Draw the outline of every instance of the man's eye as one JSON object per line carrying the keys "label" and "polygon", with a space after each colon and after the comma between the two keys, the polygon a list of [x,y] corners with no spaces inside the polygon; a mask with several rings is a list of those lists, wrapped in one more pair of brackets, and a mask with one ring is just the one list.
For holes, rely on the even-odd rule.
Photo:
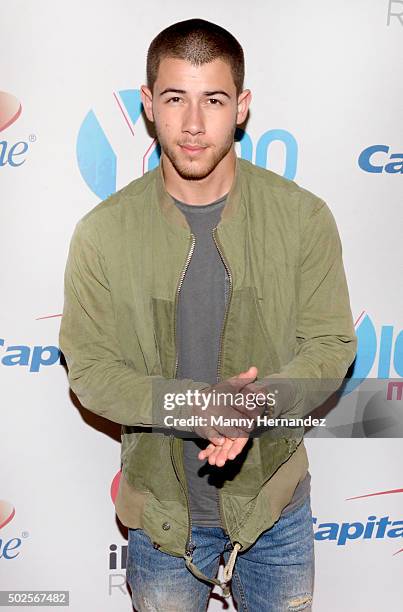
{"label": "man's eye", "polygon": [[172,98],[168,99],[168,102],[174,101],[175,102],[179,101],[180,99],[181,98],[177,96],[173,96],[175,97],[170,97]]}
{"label": "man's eye", "polygon": [[220,100],[212,98],[211,98],[208,100],[214,104],[212,105],[222,105],[222,102]]}

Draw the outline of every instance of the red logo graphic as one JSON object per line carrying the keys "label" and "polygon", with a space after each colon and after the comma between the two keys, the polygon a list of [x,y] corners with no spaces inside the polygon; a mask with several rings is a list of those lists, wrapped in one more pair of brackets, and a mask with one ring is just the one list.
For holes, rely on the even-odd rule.
{"label": "red logo graphic", "polygon": [[0,529],[2,528],[10,522],[13,518],[15,514],[15,509],[12,505],[12,504],[4,500],[0,500]]}
{"label": "red logo graphic", "polygon": [[113,479],[112,483],[111,484],[110,493],[113,503],[115,504],[116,497],[118,492],[121,475],[121,470],[119,470]]}
{"label": "red logo graphic", "polygon": [[6,92],[0,91],[0,132],[4,130],[15,122],[18,118],[22,112],[22,108],[21,104],[17,98],[13,95]]}

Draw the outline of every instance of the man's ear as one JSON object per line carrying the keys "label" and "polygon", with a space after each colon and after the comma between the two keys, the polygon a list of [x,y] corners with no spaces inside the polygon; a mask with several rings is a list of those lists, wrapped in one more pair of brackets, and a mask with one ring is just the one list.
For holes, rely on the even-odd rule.
{"label": "man's ear", "polygon": [[237,122],[238,125],[243,123],[247,116],[248,111],[252,96],[250,89],[245,89],[239,94],[238,99]]}
{"label": "man's ear", "polygon": [[146,85],[142,85],[140,89],[141,97],[142,102],[146,116],[149,121],[154,122],[154,119],[152,105],[152,93],[150,89]]}

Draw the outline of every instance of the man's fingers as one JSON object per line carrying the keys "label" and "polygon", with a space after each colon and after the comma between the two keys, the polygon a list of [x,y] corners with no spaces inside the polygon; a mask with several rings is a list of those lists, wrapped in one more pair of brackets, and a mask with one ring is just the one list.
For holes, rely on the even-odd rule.
{"label": "man's fingers", "polygon": [[210,443],[206,448],[199,452],[198,457],[201,461],[202,460],[206,458],[209,457],[216,451],[217,453],[224,449],[224,451],[230,449],[232,445],[232,441],[229,437],[224,439],[224,444],[220,446],[216,446],[214,443]]}
{"label": "man's fingers", "polygon": [[[218,467],[222,467],[225,463],[228,457],[228,447],[227,449],[222,447],[216,447],[209,455],[207,459],[210,465],[217,465]],[[229,440],[230,446],[233,443]]]}
{"label": "man's fingers", "polygon": [[217,447],[211,444],[203,450],[199,452],[198,457],[201,460],[207,459],[212,455],[215,450],[219,448],[221,449],[223,447]]}
{"label": "man's fingers", "polygon": [[216,446],[213,444],[209,444],[208,447],[199,453],[198,457],[201,461],[207,458],[210,465],[217,465],[217,467],[221,467],[225,464],[227,460],[232,460],[240,453],[246,444],[249,438],[247,437],[233,439],[227,438],[222,446]]}
{"label": "man's fingers", "polygon": [[212,452],[214,448],[216,448],[213,444],[209,444],[205,449],[201,450],[198,454],[198,458],[199,460],[203,460]]}
{"label": "man's fingers", "polygon": [[231,444],[227,446],[222,447],[216,449],[216,465],[220,466],[225,464],[226,460],[233,460],[242,450],[246,444],[249,438],[247,436],[242,438],[238,438],[231,440]]}
{"label": "man's fingers", "polygon": [[234,459],[242,450],[246,444],[248,440],[247,436],[244,438],[238,438],[234,440],[232,445],[228,453],[228,459]]}

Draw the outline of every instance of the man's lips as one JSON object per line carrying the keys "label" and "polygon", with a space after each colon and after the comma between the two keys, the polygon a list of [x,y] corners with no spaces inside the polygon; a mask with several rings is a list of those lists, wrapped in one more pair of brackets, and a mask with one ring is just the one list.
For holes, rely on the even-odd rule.
{"label": "man's lips", "polygon": [[183,149],[188,152],[193,153],[199,152],[202,151],[207,148],[206,146],[190,145],[189,145],[183,144],[185,145],[180,145],[182,149]]}

